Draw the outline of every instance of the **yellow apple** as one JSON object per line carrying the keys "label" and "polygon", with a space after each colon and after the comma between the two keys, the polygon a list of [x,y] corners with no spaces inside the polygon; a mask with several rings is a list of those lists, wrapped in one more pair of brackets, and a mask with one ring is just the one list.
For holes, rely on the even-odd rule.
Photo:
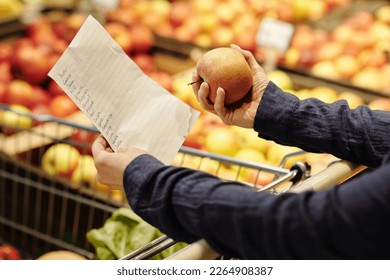
{"label": "yellow apple", "polygon": [[274,71],[270,71],[267,75],[268,79],[270,80],[282,89],[284,90],[291,89],[293,88],[293,84],[292,80],[289,75],[282,71],[278,70],[272,70]]}
{"label": "yellow apple", "polygon": [[32,127],[33,123],[33,122],[32,118],[28,116],[24,116],[23,114],[27,114],[31,112],[28,108],[22,105],[16,104],[12,104],[14,105],[10,105],[10,111],[0,111],[0,124],[5,127],[7,128],[18,129],[28,129]]}
{"label": "yellow apple", "polygon": [[204,148],[209,152],[229,156],[233,156],[240,148],[240,142],[237,136],[231,127],[227,127],[221,126],[223,127],[218,127],[210,131],[205,137]]}
{"label": "yellow apple", "polygon": [[79,151],[73,146],[69,144],[63,143],[58,143],[49,147],[44,153],[41,160],[41,165],[44,171],[46,171],[48,174],[61,176],[70,177],[72,173],[78,165],[80,157]]}
{"label": "yellow apple", "polygon": [[265,154],[270,144],[270,141],[268,141],[259,137],[257,132],[251,129],[248,129],[236,126],[233,126],[232,128],[239,138],[242,143],[241,146],[247,148],[253,149],[263,154]]}
{"label": "yellow apple", "polygon": [[94,164],[94,160],[92,156],[88,155],[81,155],[79,159],[79,163],[75,169],[72,173],[71,180],[75,185],[85,185],[89,187],[92,187],[96,178],[97,172],[97,171]]}
{"label": "yellow apple", "polygon": [[252,169],[247,171],[245,175],[241,177],[245,182],[258,186],[265,186],[269,184],[274,180],[275,176],[275,175],[269,172],[257,170],[256,169]]}
{"label": "yellow apple", "polygon": [[[296,147],[281,145],[274,142],[271,142],[271,144],[267,152],[266,157],[268,162],[272,165],[278,166],[282,164],[282,161],[286,155],[291,155],[296,152],[300,152],[300,149]],[[305,162],[306,160],[306,154],[304,153],[305,154],[295,155],[287,158],[283,166],[284,167],[288,169],[292,167],[297,161]]]}
{"label": "yellow apple", "polygon": [[317,86],[319,87],[315,87],[310,90],[310,95],[315,98],[322,100],[324,102],[328,103],[332,103],[338,100],[338,95],[337,91],[330,87],[326,86]]}
{"label": "yellow apple", "polygon": [[344,91],[339,94],[339,99],[345,99],[349,105],[349,107],[353,109],[361,105],[364,105],[365,103],[364,99],[352,92],[348,91]]}
{"label": "yellow apple", "polygon": [[[234,156],[234,158],[241,160],[245,162],[248,162],[256,164],[257,163],[266,163],[266,159],[265,155],[257,150],[250,148],[245,148],[247,147],[240,149]],[[247,173],[254,169],[250,168],[237,166],[232,166],[232,169],[237,171],[238,172],[240,176],[246,177]]]}
{"label": "yellow apple", "polygon": [[208,158],[203,158],[200,162],[199,168],[197,168],[201,171],[202,171],[215,175],[217,174],[220,168],[222,168],[222,163],[216,160],[215,160]]}

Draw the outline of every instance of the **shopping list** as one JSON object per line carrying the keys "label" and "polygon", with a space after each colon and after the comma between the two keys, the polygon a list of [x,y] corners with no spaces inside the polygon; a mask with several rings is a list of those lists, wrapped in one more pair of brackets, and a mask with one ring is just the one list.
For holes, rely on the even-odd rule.
{"label": "shopping list", "polygon": [[91,16],[89,16],[66,50],[48,74],[68,95],[75,103],[88,117],[107,140],[115,152],[120,148],[137,147],[146,151],[164,163],[170,164],[200,113],[170,93],[142,72],[139,68],[110,36],[99,22]]}

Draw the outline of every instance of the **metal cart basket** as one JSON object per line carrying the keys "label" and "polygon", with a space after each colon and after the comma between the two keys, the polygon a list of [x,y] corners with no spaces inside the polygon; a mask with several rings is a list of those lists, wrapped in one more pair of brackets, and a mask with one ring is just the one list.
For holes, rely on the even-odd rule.
{"label": "metal cart basket", "polygon": [[[13,121],[11,126],[2,126],[0,137],[0,243],[5,242],[10,243],[19,248],[24,257],[33,259],[48,251],[64,249],[72,251],[91,259],[95,258],[94,248],[86,238],[86,233],[91,229],[101,227],[114,211],[120,207],[129,207],[123,195],[92,187],[84,182],[76,184],[67,177],[54,176],[42,169],[41,161],[44,154],[50,147],[58,143],[69,144],[79,150],[81,154],[89,154],[91,141],[99,133],[96,129],[82,122],[83,118],[76,114],[64,119],[14,112],[7,106],[1,105],[0,112],[12,112],[22,118],[31,118],[33,126],[26,128]],[[244,161],[189,148],[183,146],[179,151],[177,165],[185,166],[187,158],[197,159],[195,168],[200,168],[205,160],[212,160],[218,164],[213,173],[223,179],[240,181],[240,172],[245,169],[257,170],[259,175],[263,173],[272,174],[274,178],[270,184],[263,186],[242,182],[260,191],[269,191],[276,195],[285,191],[299,191],[320,188],[336,184],[362,169],[349,163],[341,161],[330,166],[328,171],[331,176],[324,176],[323,180],[312,180],[307,164],[298,162],[290,169],[283,168],[283,162],[277,167],[264,164]],[[122,259],[147,259],[176,243],[167,236],[162,236],[126,256]],[[214,259],[219,256],[202,240],[189,246],[168,258],[177,259]],[[227,165],[237,173],[235,178],[224,178],[222,171]],[[81,132],[88,137],[79,138]]]}

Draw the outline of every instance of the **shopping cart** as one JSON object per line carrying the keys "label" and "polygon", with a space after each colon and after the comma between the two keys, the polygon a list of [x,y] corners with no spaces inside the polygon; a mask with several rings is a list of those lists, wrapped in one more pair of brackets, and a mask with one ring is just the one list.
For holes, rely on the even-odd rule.
{"label": "shopping cart", "polygon": [[[19,248],[25,258],[35,258],[46,252],[61,249],[73,251],[89,259],[95,259],[94,248],[86,237],[87,232],[92,229],[101,227],[108,218],[120,207],[128,207],[127,201],[122,197],[84,183],[76,184],[67,177],[53,176],[41,168],[41,160],[45,152],[52,146],[59,143],[68,144],[78,149],[82,155],[90,153],[91,140],[100,133],[77,113],[65,119],[15,112],[9,106],[1,105],[0,112],[11,112],[19,116],[31,119],[33,126],[26,128],[14,121],[11,126],[2,126],[0,138],[0,242],[7,242]],[[280,166],[271,166],[266,164],[250,162],[189,148],[183,146],[179,151],[176,165],[185,166],[188,158],[196,159],[196,165],[191,167],[201,169],[202,163],[211,160],[218,163],[213,172],[222,179],[240,181],[258,191],[267,191],[276,195],[288,191],[301,191],[309,189],[322,189],[340,182],[362,170],[362,168],[343,161],[332,164],[324,172],[328,172],[326,177],[320,172],[318,179],[310,175],[310,167],[306,163],[298,162],[290,169],[283,168],[283,164],[287,158],[296,156],[303,152],[287,155],[282,161]],[[144,246],[126,255],[121,259],[148,259],[177,243],[167,236],[163,235]],[[203,239],[168,257],[172,259],[215,259],[219,257],[207,244]],[[263,173],[271,174],[274,178],[270,184],[261,186],[240,180],[240,173],[247,169],[255,170],[259,176]],[[223,170],[228,167],[236,173],[235,177],[224,178]],[[90,136],[81,140],[75,136],[81,133]]]}

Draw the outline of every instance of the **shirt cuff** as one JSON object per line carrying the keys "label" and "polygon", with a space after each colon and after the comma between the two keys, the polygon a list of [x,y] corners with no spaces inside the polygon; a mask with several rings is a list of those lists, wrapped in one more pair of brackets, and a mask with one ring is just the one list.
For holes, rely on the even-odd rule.
{"label": "shirt cuff", "polygon": [[293,129],[293,116],[295,109],[298,105],[299,99],[294,95],[284,92],[272,82],[270,80],[265,90],[255,116],[254,129],[262,138],[275,140],[282,139],[288,139],[289,132]]}

